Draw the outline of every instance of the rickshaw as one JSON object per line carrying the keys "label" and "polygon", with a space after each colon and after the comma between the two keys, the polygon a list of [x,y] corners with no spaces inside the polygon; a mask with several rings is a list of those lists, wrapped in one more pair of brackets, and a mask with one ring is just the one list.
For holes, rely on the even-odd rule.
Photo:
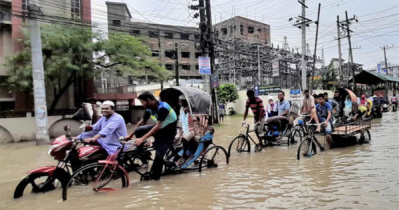
{"label": "rickshaw", "polygon": [[229,164],[228,152],[221,146],[215,145],[213,141],[214,129],[211,125],[211,120],[210,115],[212,102],[211,101],[211,96],[207,93],[197,88],[178,86],[176,87],[170,88],[163,90],[160,94],[160,100],[168,103],[175,111],[178,116],[180,113],[180,107],[178,100],[181,95],[184,95],[188,103],[189,109],[189,114],[193,116],[194,122],[194,131],[196,140],[198,144],[192,147],[187,150],[188,156],[192,156],[192,158],[187,160],[181,166],[177,166],[172,160],[177,156],[178,157],[183,155],[183,151],[181,145],[173,145],[166,154],[164,160],[165,169],[164,174],[179,173],[188,170],[199,170],[200,173],[205,168],[218,167]]}
{"label": "rickshaw", "polygon": [[[332,139],[331,148],[351,145],[357,143],[363,144],[364,143],[368,143],[371,141],[371,137],[369,129],[371,128],[371,119],[367,119],[359,117],[357,120],[347,120],[349,119],[358,112],[357,99],[356,95],[351,91],[347,89],[340,88],[339,91],[342,98],[341,102],[337,108],[344,111],[340,111],[340,116],[336,119],[336,123],[333,123],[333,131],[331,134]],[[304,156],[310,157],[317,154],[317,148],[319,148],[318,152],[319,151],[324,151],[326,144],[326,138],[324,133],[320,133],[324,138],[324,140],[319,142],[319,141],[315,136],[316,132],[315,132],[317,124],[309,124],[305,125],[308,131],[305,136],[304,139],[298,147],[297,154],[297,158],[299,161],[301,157]],[[353,106],[349,109],[344,108],[345,104],[345,100],[348,95]]]}

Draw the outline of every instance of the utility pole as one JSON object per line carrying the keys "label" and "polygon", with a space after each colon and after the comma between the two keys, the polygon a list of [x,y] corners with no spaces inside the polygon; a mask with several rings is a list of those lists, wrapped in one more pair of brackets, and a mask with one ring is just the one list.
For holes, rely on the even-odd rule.
{"label": "utility pole", "polygon": [[258,80],[259,84],[257,85],[261,85],[261,73],[260,58],[260,47],[259,43],[257,47],[258,59],[257,57],[258,65]]}
{"label": "utility pole", "polygon": [[347,32],[349,46],[350,62],[348,62],[349,71],[350,69],[352,70],[353,86],[353,91],[356,91],[356,85],[355,76],[355,72],[354,68],[352,68],[353,59],[353,55],[351,42],[351,38],[350,31],[351,33],[349,20],[348,18],[348,14],[346,10],[345,12],[346,16]]}
{"label": "utility pole", "polygon": [[390,48],[393,48],[393,45],[392,47],[384,46],[382,48],[384,51],[384,56],[385,64],[386,74],[389,75],[388,71],[388,67],[386,54],[386,50]]}
{"label": "utility pole", "polygon": [[[313,21],[307,18],[306,17],[306,8],[308,8],[305,3],[305,0],[298,0],[298,1],[302,6],[302,15],[297,17],[295,23],[292,25],[302,30],[302,49],[301,66],[302,70],[301,73],[302,87],[302,91],[303,91],[308,88],[307,87],[307,69],[306,50],[306,28]],[[293,20],[293,18],[290,18],[289,21]]]}
{"label": "utility pole", "polygon": [[40,10],[37,4],[36,0],[31,1],[29,6],[31,19],[29,20],[31,39],[32,67],[32,71],[34,94],[35,115],[36,123],[36,140],[38,145],[47,144],[50,142],[49,137],[47,130],[47,124],[48,122],[47,115],[46,92],[44,78],[44,69],[43,64],[42,49],[40,29],[39,23],[36,18],[39,16]]}
{"label": "utility pole", "polygon": [[310,92],[312,93],[314,89],[314,74],[315,70],[316,56],[317,49],[318,33],[320,23],[319,20],[320,16],[320,12],[321,4],[319,3],[318,11],[318,15],[316,25],[317,23],[316,30],[315,44],[314,49],[313,62],[312,75],[311,90]]}
{"label": "utility pole", "polygon": [[339,17],[337,14],[337,31],[338,47],[338,52],[339,62],[338,60],[339,66],[339,71],[340,85],[343,85],[343,76],[342,61],[341,44],[341,39],[340,26]]}
{"label": "utility pole", "polygon": [[176,57],[175,66],[175,74],[176,86],[179,86],[179,54],[178,50],[179,48],[177,43],[175,43],[175,53]]}
{"label": "utility pole", "polygon": [[[306,80],[307,72],[306,74],[307,63],[305,59],[306,53],[306,23],[307,22],[303,21],[302,26],[302,55],[301,59],[302,71],[302,90],[303,92],[306,88]],[[305,0],[303,0],[302,7],[302,17],[305,18],[306,18],[306,9]]]}

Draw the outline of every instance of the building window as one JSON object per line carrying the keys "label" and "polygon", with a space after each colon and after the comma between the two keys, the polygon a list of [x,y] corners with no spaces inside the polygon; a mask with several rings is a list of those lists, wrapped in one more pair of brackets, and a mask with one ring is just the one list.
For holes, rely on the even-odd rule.
{"label": "building window", "polygon": [[171,32],[166,32],[164,36],[164,38],[169,39],[173,39],[173,33]]}
{"label": "building window", "polygon": [[200,69],[199,68],[199,65],[195,65],[196,70]]}
{"label": "building window", "polygon": [[252,26],[248,26],[248,33],[253,34],[254,32],[254,27]]}
{"label": "building window", "polygon": [[121,26],[121,20],[113,20],[112,23],[113,21],[113,26]]}
{"label": "building window", "polygon": [[222,35],[227,35],[228,32],[227,28],[222,28],[221,31]]}
{"label": "building window", "polygon": [[167,50],[169,51],[165,51],[165,57],[167,57],[171,59],[176,59],[175,51],[173,50]]}
{"label": "building window", "polygon": [[244,35],[244,26],[242,25],[240,25],[240,35]]}
{"label": "building window", "polygon": [[258,33],[261,33],[262,29],[258,28]]}
{"label": "building window", "polygon": [[192,66],[188,65],[182,65],[182,69],[185,70],[190,70],[191,68],[190,67]]}
{"label": "building window", "polygon": [[156,31],[149,31],[149,37],[152,38],[158,38],[159,37],[159,33]]}
{"label": "building window", "polygon": [[195,54],[195,58],[197,58],[203,55],[202,54],[201,52],[196,52]]}
{"label": "building window", "polygon": [[195,34],[194,36],[195,40],[200,40],[200,34]]}
{"label": "building window", "polygon": [[159,57],[159,51],[157,50],[152,50],[152,57]]}
{"label": "building window", "polygon": [[181,33],[181,39],[184,40],[189,40],[189,34],[183,33]]}
{"label": "building window", "polygon": [[190,52],[182,52],[181,54],[182,58],[190,58]]}
{"label": "building window", "polygon": [[140,30],[132,30],[130,34],[134,36],[140,36]]}
{"label": "building window", "polygon": [[22,16],[23,22],[27,22],[28,20],[29,9],[28,11],[29,0],[22,0]]}
{"label": "building window", "polygon": [[80,0],[71,0],[71,13],[72,19],[79,19],[81,15],[80,6],[81,6],[80,4]]}
{"label": "building window", "polygon": [[173,70],[173,65],[170,64],[166,64],[165,67],[167,70]]}

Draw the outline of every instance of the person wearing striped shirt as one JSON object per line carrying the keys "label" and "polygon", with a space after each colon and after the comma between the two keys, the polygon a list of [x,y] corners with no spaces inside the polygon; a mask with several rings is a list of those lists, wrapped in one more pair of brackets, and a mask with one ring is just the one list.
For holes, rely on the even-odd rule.
{"label": "person wearing striped shirt", "polygon": [[255,131],[256,134],[259,141],[259,147],[257,148],[262,148],[262,139],[259,135],[258,130],[258,126],[263,126],[263,123],[265,120],[266,113],[263,105],[263,101],[259,98],[255,96],[255,94],[253,90],[248,90],[246,94],[248,98],[246,102],[246,106],[244,116],[243,122],[244,124],[247,117],[249,108],[251,108],[252,111],[254,115]]}

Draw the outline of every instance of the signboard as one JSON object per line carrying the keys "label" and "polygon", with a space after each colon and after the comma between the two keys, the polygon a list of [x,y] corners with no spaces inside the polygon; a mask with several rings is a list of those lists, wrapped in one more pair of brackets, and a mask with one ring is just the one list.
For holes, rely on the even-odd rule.
{"label": "signboard", "polygon": [[281,92],[281,87],[279,86],[259,86],[259,95],[264,95],[277,94],[280,90]]}
{"label": "signboard", "polygon": [[381,64],[377,64],[377,73],[380,74],[381,68]]}
{"label": "signboard", "polygon": [[129,104],[128,100],[120,100],[116,101],[116,111],[129,111]]}
{"label": "signboard", "polygon": [[300,98],[301,91],[299,90],[301,89],[291,89],[290,92],[290,98],[293,99]]}
{"label": "signboard", "polygon": [[211,84],[212,88],[218,88],[219,86],[219,76],[217,72],[216,72],[212,74],[211,77]]}
{"label": "signboard", "polygon": [[204,75],[211,75],[211,68],[210,57],[198,57],[199,69],[199,74]]}
{"label": "signboard", "polygon": [[256,85],[254,88],[255,96],[259,96],[259,86]]}
{"label": "signboard", "polygon": [[279,62],[277,61],[273,61],[272,64],[272,77],[278,77],[279,75]]}

